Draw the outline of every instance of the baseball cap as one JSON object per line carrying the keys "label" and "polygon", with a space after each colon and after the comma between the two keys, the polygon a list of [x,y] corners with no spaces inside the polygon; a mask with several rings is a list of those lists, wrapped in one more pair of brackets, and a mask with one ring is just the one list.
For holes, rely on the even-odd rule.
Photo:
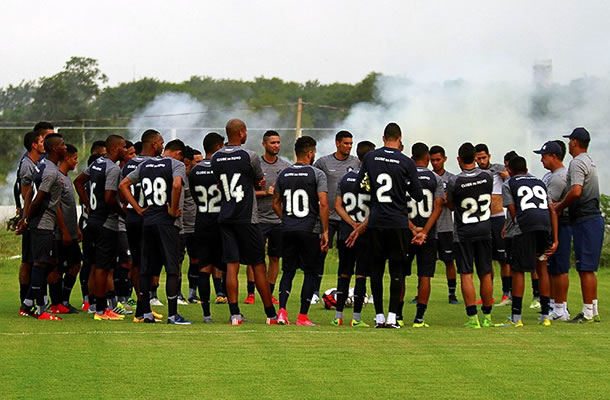
{"label": "baseball cap", "polygon": [[585,141],[590,141],[590,135],[588,131],[583,127],[578,127],[574,129],[570,135],[564,135],[563,137],[571,139],[573,139]]}
{"label": "baseball cap", "polygon": [[554,154],[561,158],[562,153],[562,150],[559,144],[553,141],[549,141],[544,144],[540,150],[534,150],[534,153],[542,155],[547,154]]}

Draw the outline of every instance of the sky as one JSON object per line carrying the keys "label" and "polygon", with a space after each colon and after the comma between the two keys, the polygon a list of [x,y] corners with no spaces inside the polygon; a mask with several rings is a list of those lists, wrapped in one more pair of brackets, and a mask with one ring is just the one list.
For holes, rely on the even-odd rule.
{"label": "sky", "polygon": [[610,72],[610,2],[606,1],[406,1],[162,1],[131,1],[33,0],[23,1],[3,0],[0,5],[0,87],[55,74],[72,55],[97,58],[111,85],[149,76],[176,83],[195,75],[248,80],[258,76],[273,77],[302,82],[317,79],[322,82],[358,82],[371,71],[404,76],[423,82],[432,82],[458,78],[480,81],[531,81],[531,67],[538,60],[553,59],[553,81],[564,83],[586,75],[609,76]]}

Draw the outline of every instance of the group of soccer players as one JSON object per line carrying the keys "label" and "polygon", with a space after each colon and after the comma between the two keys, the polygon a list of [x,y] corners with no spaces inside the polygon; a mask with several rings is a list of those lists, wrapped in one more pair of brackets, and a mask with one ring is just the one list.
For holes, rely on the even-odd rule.
{"label": "group of soccer players", "polygon": [[[20,315],[59,321],[57,314],[80,312],[70,304],[71,291],[79,275],[83,298],[82,309],[92,314],[94,320],[121,320],[134,313],[133,322],[154,323],[164,318],[150,307],[161,304],[155,292],[164,266],[169,324],[192,324],[178,313],[178,304],[201,303],[204,323],[212,322],[210,303],[212,278],[217,303],[228,303],[231,325],[239,325],[245,320],[238,305],[239,265],[248,265],[248,305],[255,302],[254,287],[259,291],[268,324],[290,325],[287,304],[298,269],[304,273],[295,325],[315,326],[308,316],[309,307],[318,302],[328,248],[337,245],[339,260],[333,325],[342,326],[351,278],[355,274],[351,327],[369,327],[361,317],[369,277],[377,328],[402,328],[407,278],[416,259],[418,283],[413,328],[429,327],[425,318],[437,259],[445,263],[449,304],[461,304],[456,295],[458,273],[469,328],[522,325],[525,272],[531,274],[535,299],[530,307],[540,309],[540,323],[548,327],[553,319],[578,323],[599,322],[596,275],[604,234],[596,166],[587,151],[591,138],[586,128],[576,128],[568,137],[568,152],[573,158],[566,170],[563,163],[567,148],[562,140],[549,141],[536,151],[548,173],[541,180],[529,173],[525,158],[512,151],[505,155],[503,164],[493,164],[487,145],[463,143],[456,153],[461,172],[455,175],[445,170],[447,155],[443,147],[413,143],[410,157],[404,154],[402,130],[396,123],[389,123],[384,130],[382,148],[369,141],[359,141],[352,156],[353,135],[343,130],[335,136],[336,152],[316,159],[316,140],[306,135],[295,140],[293,164],[279,157],[281,136],[271,129],[262,136],[263,156],[243,147],[247,139],[247,124],[236,118],[226,124],[226,137],[212,131],[203,137],[203,154],[177,139],[165,143],[160,131],[146,130],[135,144],[116,134],[93,144],[86,168],[72,181],[69,175],[78,165],[77,148],[65,142],[49,123],[41,122],[23,138],[26,151],[17,169],[16,200],[20,217],[17,233],[22,235],[22,261],[19,274],[21,300]],[[583,310],[572,319],[566,305],[572,242],[583,295]],[[494,259],[500,263],[503,296],[496,306],[512,305],[511,317],[501,325],[492,322]],[[390,279],[388,313],[383,310],[383,288],[386,260]],[[182,295],[182,275],[188,276],[188,299]],[[480,300],[476,297],[473,275],[476,271],[480,284]],[[277,300],[274,295],[280,264],[282,268]],[[188,269],[183,275],[182,264],[188,254]],[[79,220],[75,190],[82,210]],[[478,317],[477,303],[481,305],[482,319]]]}

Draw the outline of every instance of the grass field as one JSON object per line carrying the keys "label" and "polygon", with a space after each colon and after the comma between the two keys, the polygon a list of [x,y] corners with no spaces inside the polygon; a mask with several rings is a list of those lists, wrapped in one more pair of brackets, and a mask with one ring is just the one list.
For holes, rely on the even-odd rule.
{"label": "grass field", "polygon": [[[261,303],[241,306],[243,314],[253,321],[238,327],[228,326],[228,306],[212,305],[214,324],[201,324],[201,309],[198,305],[181,306],[179,312],[196,323],[190,326],[145,325],[129,322],[94,322],[87,314],[69,315],[62,322],[38,321],[18,316],[18,259],[7,259],[19,253],[19,242],[12,234],[2,231],[0,239],[0,368],[2,379],[0,399],[23,398],[302,398],[310,399],[331,398],[538,398],[610,398],[610,324],[604,320],[606,299],[610,299],[610,269],[603,269],[598,275],[603,323],[582,325],[555,323],[549,329],[537,325],[537,312],[526,308],[524,314],[525,328],[492,328],[474,331],[461,327],[466,318],[463,305],[447,305],[444,269],[438,267],[426,320],[432,326],[426,329],[379,330],[329,326],[335,311],[325,311],[321,305],[313,306],[310,315],[318,327],[266,326]],[[577,275],[573,274],[569,300],[574,315],[582,306]],[[331,253],[332,262],[322,285],[324,290],[335,286],[336,254]],[[299,290],[295,290],[289,304],[289,317],[296,318]],[[510,311],[508,307],[494,307],[493,314],[496,320],[504,319]],[[405,321],[410,323],[415,311],[415,306],[405,305]],[[414,295],[416,281],[412,276],[408,280],[407,299]],[[366,321],[372,321],[374,310],[371,304],[362,311]],[[73,292],[72,304],[80,304],[80,290],[77,286]],[[294,287],[300,289],[301,278],[298,274]],[[346,319],[351,318],[351,309],[346,309]],[[245,292],[245,273],[241,288]],[[165,299],[161,284],[160,298]],[[528,286],[525,297],[532,295]],[[165,306],[158,311],[166,314]],[[499,293],[498,278],[495,293]]]}

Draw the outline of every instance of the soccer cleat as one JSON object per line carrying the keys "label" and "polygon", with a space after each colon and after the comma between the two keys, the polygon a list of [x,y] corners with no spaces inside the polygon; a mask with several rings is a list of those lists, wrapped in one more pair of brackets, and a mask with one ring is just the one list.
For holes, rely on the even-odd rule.
{"label": "soccer cleat", "polygon": [[84,311],[88,311],[90,307],[90,303],[88,302],[83,301],[81,307],[82,310]]}
{"label": "soccer cleat", "polygon": [[76,314],[80,312],[77,308],[72,306],[72,305],[68,303],[63,305],[68,309],[70,314]]}
{"label": "soccer cleat", "polygon": [[512,304],[512,300],[509,296],[503,295],[501,299],[500,303],[499,303],[495,305],[496,307],[510,305]]}
{"label": "soccer cleat", "polygon": [[255,304],[255,295],[253,294],[248,294],[245,300],[244,299],[244,304]]}
{"label": "soccer cleat", "polygon": [[418,299],[416,295],[410,302],[410,304],[416,304],[418,303]]}
{"label": "soccer cleat", "polygon": [[152,313],[155,320],[160,321],[162,320],[163,316],[162,314],[156,313],[156,312],[151,310],[151,314]]}
{"label": "soccer cleat", "polygon": [[273,296],[272,297],[272,304],[277,305],[279,305],[279,301]]}
{"label": "soccer cleat", "polygon": [[234,315],[236,316],[231,316],[230,321],[231,325],[233,326],[237,326],[242,324],[243,322],[241,315]]}
{"label": "soccer cleat", "polygon": [[384,327],[386,328],[395,329],[400,329],[403,327],[398,323],[394,323],[392,324],[386,323]]}
{"label": "soccer cleat", "polygon": [[536,297],[532,300],[532,301],[529,307],[531,309],[540,309],[541,307],[540,299]]}
{"label": "soccer cleat", "polygon": [[331,325],[339,327],[339,326],[343,326],[343,319],[341,318],[335,318],[332,322],[331,320]]}
{"label": "soccer cleat", "polygon": [[185,319],[180,314],[176,314],[173,319],[169,318],[168,319],[167,323],[169,324],[180,325],[188,325],[192,324],[192,321],[189,321]]}
{"label": "soccer cleat", "polygon": [[118,314],[111,310],[107,309],[105,310],[105,314],[107,314],[109,318],[109,320],[122,320],[126,317],[123,315]]}
{"label": "soccer cleat", "polygon": [[396,322],[400,327],[404,327],[404,321],[402,317],[399,318],[398,317]]}
{"label": "soccer cleat", "polygon": [[53,314],[66,314],[70,313],[69,309],[68,309],[64,306],[61,304],[57,305],[54,305],[50,306],[50,310],[49,311]]}
{"label": "soccer cleat", "polygon": [[153,318],[154,319],[147,318],[143,318],[143,321],[142,322],[146,324],[156,323],[159,321],[157,320]]}
{"label": "soccer cleat", "polygon": [[30,317],[38,318],[37,317],[36,312],[34,307],[29,307],[22,304],[19,311],[19,316]]}
{"label": "soccer cleat", "polygon": [[383,322],[376,322],[374,328],[379,329],[381,329],[386,328],[386,324],[385,322],[381,323]]}
{"label": "soccer cleat", "polygon": [[484,314],[481,322],[481,326],[484,327],[495,327],[495,324],[492,322],[491,315],[486,315]]}
{"label": "soccer cleat", "polygon": [[178,297],[177,301],[178,305],[187,305],[190,303],[182,296],[178,296]]}
{"label": "soccer cleat", "polygon": [[199,304],[201,303],[200,299],[196,296],[194,297],[189,297],[187,300],[189,304]]}
{"label": "soccer cleat", "polygon": [[549,318],[544,318],[539,321],[539,324],[544,326],[546,327],[550,327],[551,325],[551,319]]}
{"label": "soccer cleat", "polygon": [[281,308],[278,310],[277,317],[277,321],[279,325],[289,325],[290,323],[287,316],[287,312],[285,308]]}
{"label": "soccer cleat", "polygon": [[564,321],[569,321],[570,319],[569,315],[567,314],[557,314],[556,312],[552,312],[554,313],[551,313],[550,318],[551,320]]}
{"label": "soccer cleat", "polygon": [[142,323],[144,322],[144,318],[142,317],[135,317],[134,315],[133,320],[133,322],[136,323]]}
{"label": "soccer cleat", "polygon": [[450,295],[448,300],[449,304],[461,304],[461,303],[457,298],[455,295]]}
{"label": "soccer cleat", "polygon": [[204,316],[203,318],[203,322],[207,324],[212,323],[213,321],[211,316]]}
{"label": "soccer cleat", "polygon": [[581,312],[573,319],[567,322],[572,323],[590,323],[594,322],[594,319],[592,318],[590,319],[585,317],[584,315],[585,314]]}
{"label": "soccer cleat", "polygon": [[320,301],[320,299],[318,295],[317,294],[313,294],[312,298],[311,299],[310,304],[318,304]]}
{"label": "soccer cleat", "polygon": [[163,306],[163,304],[159,299],[158,297],[154,297],[150,299],[150,305],[153,306]]}
{"label": "soccer cleat", "polygon": [[137,300],[130,298],[128,300],[127,298],[126,304],[133,309],[135,309],[137,306]]}
{"label": "soccer cleat", "polygon": [[228,302],[228,300],[226,296],[217,296],[215,302],[217,304],[227,304]]}
{"label": "soccer cleat", "polygon": [[477,315],[474,315],[469,317],[467,322],[464,325],[465,327],[473,329],[481,329],[481,325]]}
{"label": "soccer cleat", "polygon": [[110,320],[108,319],[110,319],[108,315],[106,313],[102,314],[94,313],[94,321]]}
{"label": "soccer cleat", "polygon": [[266,324],[269,325],[277,325],[279,323],[278,320],[277,316],[273,318],[266,317]]}
{"label": "soccer cleat", "polygon": [[308,317],[306,314],[299,314],[297,319],[295,325],[300,326],[316,326]]}
{"label": "soccer cleat", "polygon": [[95,304],[91,304],[87,310],[87,313],[90,314],[95,314],[96,312],[96,306]]}
{"label": "soccer cleat", "polygon": [[501,327],[512,327],[519,328],[524,326],[522,320],[520,320],[516,322],[513,321],[512,317],[508,317],[504,322],[496,325],[494,326]]}
{"label": "soccer cleat", "polygon": [[367,328],[371,326],[361,320],[359,321],[357,321],[353,319],[350,324],[351,327],[354,328]]}
{"label": "soccer cleat", "polygon": [[601,319],[599,315],[600,314],[593,316],[593,321],[599,323],[601,322]]}
{"label": "soccer cleat", "polygon": [[414,328],[427,328],[430,326],[422,320],[421,322],[416,322],[415,320],[412,326]]}
{"label": "soccer cleat", "polygon": [[129,310],[126,309],[124,305],[120,302],[118,302],[116,307],[112,310],[113,312],[119,315],[129,315],[133,314],[133,311]]}
{"label": "soccer cleat", "polygon": [[53,313],[45,312],[44,312],[37,316],[38,321],[39,320],[48,320],[59,321],[63,319],[59,317],[52,314]]}

